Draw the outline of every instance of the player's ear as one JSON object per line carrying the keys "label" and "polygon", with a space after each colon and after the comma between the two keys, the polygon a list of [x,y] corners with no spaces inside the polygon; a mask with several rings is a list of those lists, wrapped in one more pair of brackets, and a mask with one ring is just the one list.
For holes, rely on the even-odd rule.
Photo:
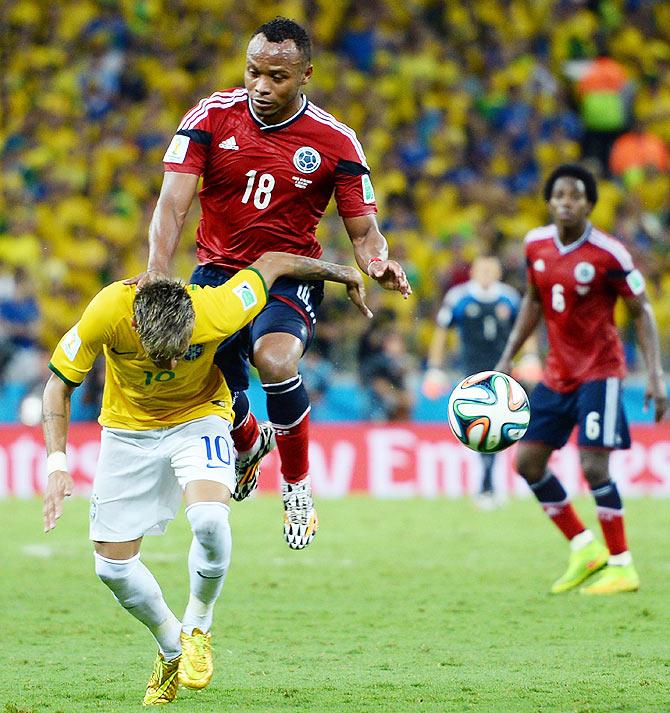
{"label": "player's ear", "polygon": [[137,331],[137,322],[134,316],[131,319],[131,326],[134,331]]}
{"label": "player's ear", "polygon": [[313,65],[309,64],[305,69],[301,81],[301,85],[306,85],[310,80],[312,76],[313,72]]}

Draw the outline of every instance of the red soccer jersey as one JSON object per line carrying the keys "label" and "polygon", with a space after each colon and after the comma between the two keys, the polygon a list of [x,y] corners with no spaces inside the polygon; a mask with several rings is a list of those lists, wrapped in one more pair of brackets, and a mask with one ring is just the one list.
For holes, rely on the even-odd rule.
{"label": "red soccer jersey", "polygon": [[301,109],[291,118],[277,125],[264,125],[254,114],[249,104],[246,88],[214,93],[201,101],[185,115],[164,157],[165,170],[203,175],[203,184],[199,194],[202,212],[196,238],[198,263],[212,263],[236,270],[246,267],[266,251],[279,250],[318,258],[323,251],[315,237],[316,227],[334,191],[339,213],[344,217],[354,217],[376,212],[375,198],[364,153],[354,131],[304,98]]}
{"label": "red soccer jersey", "polygon": [[629,297],[644,292],[644,281],[626,248],[617,240],[589,224],[583,236],[574,244],[564,245],[559,241],[557,227],[553,224],[529,231],[525,239],[528,280],[537,288],[547,328],[549,348],[545,369],[545,384],[557,392],[570,392],[586,381],[617,377],[622,378],[625,374],[625,363],[622,344],[614,320],[614,308],[618,296]]}

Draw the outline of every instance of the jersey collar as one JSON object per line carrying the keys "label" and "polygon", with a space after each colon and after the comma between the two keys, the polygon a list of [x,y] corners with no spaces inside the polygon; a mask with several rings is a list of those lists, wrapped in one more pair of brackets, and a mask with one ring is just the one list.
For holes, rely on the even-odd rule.
{"label": "jersey collar", "polygon": [[561,242],[558,236],[558,228],[554,225],[553,239],[556,247],[561,254],[566,254],[575,250],[585,243],[589,238],[593,228],[592,222],[587,221],[585,229],[581,236],[577,240],[572,243],[565,245]]}
{"label": "jersey collar", "polygon": [[501,282],[493,282],[487,289],[474,280],[470,280],[468,284],[472,295],[476,299],[480,302],[485,303],[494,303],[500,298],[501,292]]}
{"label": "jersey collar", "polygon": [[250,115],[261,131],[268,132],[279,130],[293,123],[299,119],[307,109],[308,101],[305,95],[302,95],[302,102],[300,107],[294,115],[286,120],[277,124],[267,125],[255,114],[249,96],[247,100],[247,105]]}

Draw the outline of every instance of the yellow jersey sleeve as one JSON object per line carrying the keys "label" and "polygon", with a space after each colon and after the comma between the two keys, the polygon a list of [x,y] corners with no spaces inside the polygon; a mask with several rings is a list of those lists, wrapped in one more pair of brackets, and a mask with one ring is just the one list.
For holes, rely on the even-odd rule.
{"label": "yellow jersey sleeve", "polygon": [[79,386],[91,369],[96,358],[101,352],[104,345],[112,341],[116,326],[123,319],[129,320],[132,313],[133,288],[118,282],[106,287],[97,294],[85,309],[80,320],[61,338],[50,360],[49,368],[70,386]]}
{"label": "yellow jersey sleeve", "polygon": [[197,343],[223,339],[236,332],[256,317],[266,304],[268,293],[266,284],[261,274],[253,268],[247,268],[239,272],[223,285],[216,287],[203,287],[191,286],[191,292],[196,318],[192,342]]}

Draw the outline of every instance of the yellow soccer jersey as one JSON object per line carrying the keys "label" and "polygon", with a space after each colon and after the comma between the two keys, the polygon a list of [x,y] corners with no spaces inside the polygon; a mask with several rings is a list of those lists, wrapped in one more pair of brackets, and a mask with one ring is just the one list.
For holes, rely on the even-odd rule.
{"label": "yellow soccer jersey", "polygon": [[232,403],[230,391],[220,371],[213,362],[214,354],[220,342],[248,323],[261,311],[267,300],[267,288],[260,274],[252,268],[240,271],[224,285],[217,287],[187,286],[195,309],[195,323],[190,347],[173,371],[161,370],[146,356],[138,336],[132,326],[133,304],[135,287],[116,282],[101,290],[86,308],[79,322],[62,337],[50,361],[50,369],[69,385],[77,386],[84,380],[99,353],[103,352],[107,362],[102,407],[99,421],[102,426],[131,430],[145,430],[172,426],[213,414],[232,421]]}

